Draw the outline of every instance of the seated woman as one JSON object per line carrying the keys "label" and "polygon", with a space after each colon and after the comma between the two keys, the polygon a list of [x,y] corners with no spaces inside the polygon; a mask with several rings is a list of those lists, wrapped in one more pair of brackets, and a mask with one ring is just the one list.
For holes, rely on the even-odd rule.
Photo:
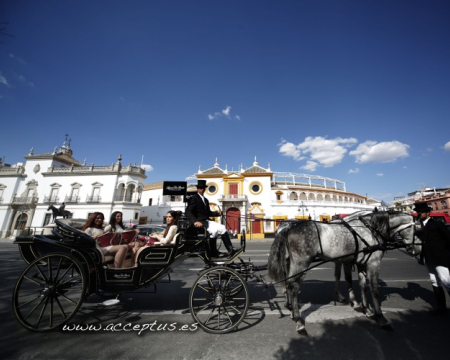
{"label": "seated woman", "polygon": [[101,251],[103,255],[114,255],[114,268],[121,268],[126,257],[128,250],[128,245],[112,245],[105,247],[100,247],[97,240],[100,236],[104,234],[103,225],[104,217],[103,213],[99,212],[94,212],[89,218],[85,224],[81,229],[96,240],[96,244],[97,248]]}
{"label": "seated woman", "polygon": [[[162,233],[154,233],[150,234],[150,237],[155,239],[153,240],[156,241],[156,244],[170,244],[173,240],[177,232],[177,224],[179,215],[178,212],[171,210],[166,215],[166,221],[167,225],[165,231]],[[149,245],[152,246],[151,242]]]}
{"label": "seated woman", "polygon": [[[109,223],[104,230],[105,233],[111,232],[116,233],[121,233],[126,231],[125,225],[123,223],[123,215],[121,211],[116,211],[111,214]],[[127,244],[129,251],[131,251],[132,255],[131,263],[133,264],[135,261],[136,254],[140,247],[144,246],[144,241],[136,240],[131,243]],[[139,232],[138,228],[131,231]]]}

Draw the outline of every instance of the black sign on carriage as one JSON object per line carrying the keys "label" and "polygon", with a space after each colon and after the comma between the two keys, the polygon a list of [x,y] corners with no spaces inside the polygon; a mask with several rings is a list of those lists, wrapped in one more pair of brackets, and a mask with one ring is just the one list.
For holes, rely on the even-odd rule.
{"label": "black sign on carriage", "polygon": [[187,186],[187,182],[177,181],[165,181],[163,184],[163,195],[168,195],[181,196],[179,195],[185,196],[186,194]]}

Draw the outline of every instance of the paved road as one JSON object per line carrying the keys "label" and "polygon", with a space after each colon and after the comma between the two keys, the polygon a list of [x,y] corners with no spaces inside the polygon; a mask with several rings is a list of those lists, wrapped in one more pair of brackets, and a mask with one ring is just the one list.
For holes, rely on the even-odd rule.
{"label": "paved road", "polygon": [[[157,294],[149,294],[153,288],[122,295],[120,304],[110,307],[103,306],[101,297],[93,295],[84,304],[70,323],[76,325],[92,325],[90,331],[59,331],[47,333],[32,333],[22,328],[15,319],[11,309],[11,297],[16,279],[25,265],[11,241],[0,239],[0,268],[3,276],[0,288],[0,312],[2,319],[0,335],[2,358],[13,359],[73,359],[77,358],[98,359],[142,358],[165,359],[294,359],[302,358],[319,359],[429,359],[447,359],[447,345],[450,333],[450,316],[438,319],[427,314],[433,302],[433,296],[425,269],[412,258],[399,251],[388,252],[382,263],[380,286],[382,305],[386,317],[395,329],[391,332],[383,331],[372,321],[344,305],[335,305],[333,290],[333,265],[325,264],[309,272],[301,291],[302,316],[306,318],[309,337],[297,336],[294,323],[289,319],[289,313],[284,309],[281,288],[271,285],[267,288],[257,282],[250,282],[251,306],[246,319],[237,331],[223,335],[212,335],[201,330],[191,331],[194,322],[187,311],[190,288],[203,264],[197,259],[189,259],[171,273],[171,283],[157,283]],[[266,263],[271,241],[253,241],[249,243],[245,258],[249,257],[257,264]],[[155,331],[124,331],[132,326],[150,327]],[[187,330],[181,331],[183,324]]]}

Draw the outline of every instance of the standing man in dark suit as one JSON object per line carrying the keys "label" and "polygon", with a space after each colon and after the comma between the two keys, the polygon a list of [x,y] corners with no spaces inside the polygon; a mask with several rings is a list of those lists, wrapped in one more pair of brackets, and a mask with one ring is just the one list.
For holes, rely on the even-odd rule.
{"label": "standing man in dark suit", "polygon": [[430,218],[430,213],[431,209],[428,205],[426,201],[415,203],[415,210],[418,214],[421,225],[421,230],[416,231],[416,235],[421,239],[423,243],[422,250],[424,254],[425,263],[427,267],[435,296],[436,302],[436,307],[431,313],[438,315],[443,314],[447,314],[445,293],[442,284],[450,295],[450,275],[449,271],[450,261],[450,233],[445,224]]}
{"label": "standing man in dark suit", "polygon": [[208,199],[203,196],[206,190],[206,180],[198,180],[197,187],[197,193],[190,198],[189,203],[185,211],[187,216],[194,226],[198,228],[205,227],[210,235],[211,256],[218,257],[218,253],[216,243],[217,237],[220,236],[228,252],[228,256],[230,257],[237,251],[233,247],[228,233],[225,226],[214,221],[209,220],[210,217],[214,217],[221,216],[222,212],[220,211],[211,211]]}

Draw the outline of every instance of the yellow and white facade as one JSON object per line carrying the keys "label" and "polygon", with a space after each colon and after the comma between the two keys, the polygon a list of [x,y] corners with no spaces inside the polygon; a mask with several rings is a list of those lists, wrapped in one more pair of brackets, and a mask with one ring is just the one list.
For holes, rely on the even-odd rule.
{"label": "yellow and white facade", "polygon": [[[196,191],[195,185],[198,179],[207,180],[207,187],[206,194],[213,210],[221,209],[226,216],[222,219],[215,219],[224,223],[231,232],[239,233],[243,230],[253,238],[272,237],[279,222],[283,220],[294,219],[310,219],[320,221],[330,221],[334,214],[348,214],[359,210],[370,209],[380,204],[369,200],[363,196],[346,191],[344,182],[337,180],[313,175],[272,172],[269,164],[268,168],[261,167],[255,158],[253,165],[245,169],[241,166],[239,171],[230,171],[226,169],[221,169],[217,161],[212,168],[203,171],[199,169],[196,174],[186,179],[190,185],[187,191]],[[142,222],[161,221],[169,209],[184,211],[185,205],[181,198],[162,196],[162,183],[144,185],[141,215]]]}

